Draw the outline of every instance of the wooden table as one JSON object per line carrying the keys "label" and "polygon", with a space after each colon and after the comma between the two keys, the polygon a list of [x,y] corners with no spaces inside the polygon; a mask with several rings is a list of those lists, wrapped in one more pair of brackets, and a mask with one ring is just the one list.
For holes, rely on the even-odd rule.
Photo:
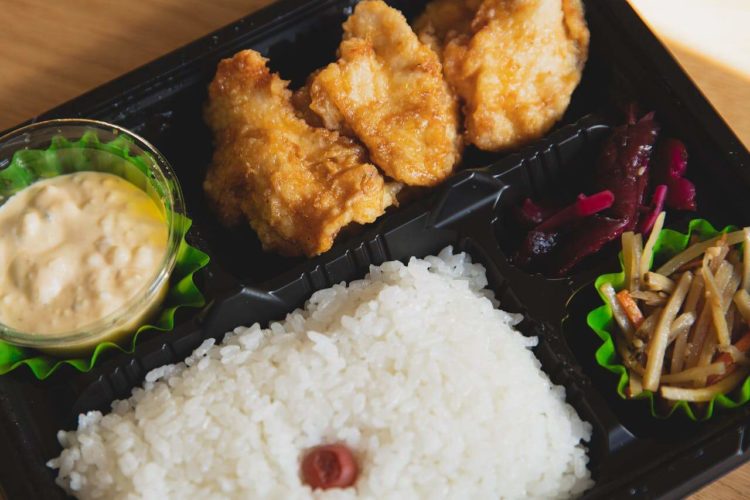
{"label": "wooden table", "polygon": [[[273,0],[129,0],[5,0],[0,7],[0,129],[4,129],[29,118],[251,12]],[[648,20],[744,142],[750,146],[750,39],[747,28],[750,24],[750,2],[746,0],[630,0]],[[750,463],[714,483],[695,495],[695,499],[728,499],[750,497]]]}

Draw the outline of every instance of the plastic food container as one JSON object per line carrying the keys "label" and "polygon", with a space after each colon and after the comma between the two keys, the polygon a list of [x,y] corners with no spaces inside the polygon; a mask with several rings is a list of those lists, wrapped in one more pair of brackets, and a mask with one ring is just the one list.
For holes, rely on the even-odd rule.
{"label": "plastic food container", "polygon": [[[462,169],[429,196],[397,208],[356,234],[342,235],[332,250],[314,259],[290,259],[263,252],[251,228],[224,229],[204,201],[201,184],[212,153],[211,136],[201,117],[207,87],[219,60],[247,47],[258,50],[273,60],[273,67],[295,86],[303,84],[309,73],[333,60],[341,37],[341,25],[355,2],[350,0],[283,0],[43,115],[43,119],[65,116],[86,116],[118,123],[153,141],[175,167],[193,223],[188,239],[211,256],[211,263],[201,276],[209,305],[204,311],[179,315],[173,332],[151,335],[130,354],[116,353],[89,373],[60,372],[43,383],[17,372],[0,378],[0,448],[16,451],[0,455],[0,482],[10,498],[64,498],[45,462],[60,453],[56,431],[75,427],[78,413],[94,409],[108,411],[112,400],[128,396],[152,368],[183,360],[207,337],[220,338],[236,326],[281,319],[317,290],[365,276],[370,264],[430,255],[451,244],[487,267],[488,280],[503,309],[524,314],[521,331],[541,339],[535,353],[554,383],[565,386],[567,400],[593,428],[589,466],[596,484],[583,498],[680,498],[750,459],[750,406],[721,412],[701,424],[680,418],[661,420],[651,416],[647,402],[621,400],[614,389],[617,379],[597,364],[593,355],[601,342],[586,323],[586,314],[600,303],[593,285],[596,276],[617,268],[618,244],[587,260],[567,278],[551,279],[524,272],[508,260],[519,240],[508,223],[508,211],[526,196],[542,197],[562,191],[575,197],[612,126],[620,123],[615,95],[639,102],[644,111],[654,111],[666,135],[684,140],[690,155],[688,176],[697,186],[699,212],[686,218],[669,214],[667,226],[681,230],[689,218],[705,218],[717,226],[750,224],[750,154],[624,0],[585,1],[592,36],[590,56],[583,79],[562,122],[553,132],[520,151],[505,155],[466,150]],[[409,17],[420,12],[427,1],[389,1]]]}
{"label": "plastic food container", "polygon": [[[164,214],[167,227],[167,247],[158,269],[141,291],[110,314],[74,330],[58,333],[43,333],[16,330],[0,322],[0,339],[12,344],[34,348],[56,355],[75,355],[85,353],[104,340],[116,342],[131,333],[150,318],[158,309],[167,292],[170,275],[175,266],[180,239],[180,235],[175,226],[175,214],[184,214],[184,202],[179,182],[165,158],[147,141],[121,127],[99,121],[75,119],[61,119],[41,122],[21,128],[0,138],[0,170],[8,168],[15,157],[15,162],[34,174],[25,187],[42,180],[64,174],[83,171],[95,171],[117,175],[135,185],[149,196]],[[0,207],[9,200],[9,196],[1,196]]]}

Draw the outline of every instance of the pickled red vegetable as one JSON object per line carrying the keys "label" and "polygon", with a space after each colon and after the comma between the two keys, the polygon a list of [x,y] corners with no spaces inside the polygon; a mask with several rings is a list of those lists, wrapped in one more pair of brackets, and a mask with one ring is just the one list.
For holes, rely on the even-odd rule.
{"label": "pickled red vegetable", "polygon": [[655,122],[653,113],[649,113],[637,122],[623,125],[616,128],[613,134],[606,142],[594,173],[595,186],[599,189],[608,189],[615,195],[615,202],[606,215],[626,222],[624,230],[633,230],[638,222],[639,209],[642,205],[649,178],[649,165],[651,156],[659,131],[659,125]]}
{"label": "pickled red vegetable", "polygon": [[[514,258],[515,264],[556,276],[565,275],[584,258],[598,251],[607,243],[620,237],[623,232],[637,229],[648,233],[665,204],[674,209],[691,210],[695,208],[695,190],[693,185],[683,177],[687,167],[687,154],[681,141],[667,140],[661,145],[658,160],[658,175],[651,174],[655,146],[660,130],[652,112],[637,120],[632,115],[626,124],[616,127],[605,143],[593,173],[593,188],[599,192],[590,196],[581,195],[573,204],[552,213],[542,201],[526,199],[518,212],[522,226],[531,228]],[[650,204],[645,204],[646,196],[650,196]],[[649,185],[654,185],[653,191],[649,191]]]}
{"label": "pickled red vegetable", "polygon": [[346,446],[339,444],[330,444],[316,447],[309,451],[302,461],[302,474],[304,481],[314,489],[344,488],[352,485],[356,480],[358,470],[356,462],[351,452]]}
{"label": "pickled red vegetable", "polygon": [[653,176],[656,183],[667,185],[666,207],[677,210],[696,211],[696,192],[694,184],[684,177],[687,170],[687,164],[688,156],[686,147],[681,141],[674,139],[667,139],[659,142],[656,153]]}

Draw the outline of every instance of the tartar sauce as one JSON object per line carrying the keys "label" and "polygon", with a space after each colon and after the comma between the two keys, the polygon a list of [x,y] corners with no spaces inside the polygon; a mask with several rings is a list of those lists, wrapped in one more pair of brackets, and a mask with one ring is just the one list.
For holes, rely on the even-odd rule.
{"label": "tartar sauce", "polygon": [[15,330],[28,333],[51,334],[70,332],[88,325],[117,310],[147,287],[157,274],[167,250],[168,229],[164,214],[156,202],[136,186],[113,174],[94,172],[78,172],[40,181],[12,196],[0,209],[0,322]]}

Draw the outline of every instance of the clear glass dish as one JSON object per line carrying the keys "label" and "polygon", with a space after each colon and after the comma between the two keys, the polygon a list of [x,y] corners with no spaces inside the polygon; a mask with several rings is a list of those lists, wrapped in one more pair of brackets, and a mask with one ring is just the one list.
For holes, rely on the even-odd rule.
{"label": "clear glass dish", "polygon": [[[176,221],[176,214],[184,215],[184,200],[178,180],[166,159],[149,143],[141,137],[118,126],[99,121],[80,119],[60,119],[37,123],[16,130],[0,138],[0,172],[8,168],[17,152],[23,164],[26,154],[30,159],[41,157],[29,150],[46,150],[43,161],[62,169],[58,174],[40,166],[40,178],[31,182],[78,171],[97,171],[115,174],[137,186],[149,195],[163,211],[168,229],[167,250],[156,273],[142,290],[109,314],[74,330],[55,334],[15,330],[0,322],[0,340],[17,345],[34,348],[55,355],[76,355],[86,353],[103,341],[121,341],[157,312],[169,287],[169,278],[175,266],[181,237]],[[0,196],[0,207],[10,198],[5,191]],[[144,166],[148,173],[144,175],[141,170]]]}

